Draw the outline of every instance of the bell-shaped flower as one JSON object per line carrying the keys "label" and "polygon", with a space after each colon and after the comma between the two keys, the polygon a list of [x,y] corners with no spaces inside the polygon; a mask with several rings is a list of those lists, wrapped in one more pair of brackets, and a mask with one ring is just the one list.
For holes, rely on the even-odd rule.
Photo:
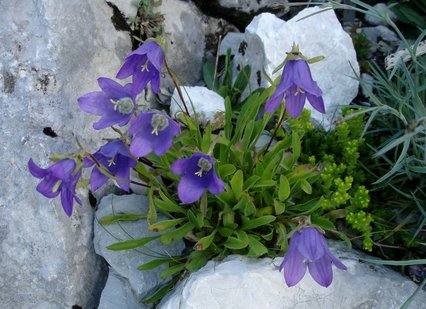
{"label": "bell-shaped flower", "polygon": [[120,141],[112,141],[101,147],[97,152],[92,155],[96,162],[88,158],[84,158],[84,167],[90,167],[94,165],[90,178],[90,186],[93,192],[97,190],[106,183],[109,177],[103,173],[97,164],[102,165],[112,176],[116,177],[115,181],[120,188],[128,192],[130,188],[130,170],[137,165],[136,160],[131,157],[128,148]]}
{"label": "bell-shaped flower", "polygon": [[291,238],[288,250],[280,267],[280,271],[284,269],[284,277],[286,282],[289,287],[296,285],[304,276],[307,267],[313,279],[319,284],[324,287],[328,287],[331,283],[333,278],[332,265],[333,264],[338,268],[344,270],[348,269],[330,252],[324,237],[316,228],[310,227],[305,227],[300,232],[296,231]]}
{"label": "bell-shaped flower", "polygon": [[179,125],[163,112],[159,111],[148,111],[146,112],[141,112],[131,123],[129,130],[129,134],[133,135],[133,139],[130,146],[130,150],[131,154],[137,157],[141,157],[145,156],[153,151],[157,156],[161,156],[165,154],[171,146],[173,141],[173,137],[180,133],[180,129]]}
{"label": "bell-shaped flower", "polygon": [[151,88],[155,93],[159,93],[160,83],[160,79],[164,58],[164,54],[160,45],[150,40],[142,45],[134,51],[128,54],[123,65],[115,77],[123,79],[133,75],[133,91],[136,95],[142,92],[148,83],[151,82]]}
{"label": "bell-shaped flower", "polygon": [[217,175],[214,169],[214,163],[211,157],[202,153],[196,153],[190,158],[186,159],[182,158],[177,160],[172,164],[171,169],[172,172],[177,175],[183,175],[178,185],[178,195],[180,200],[185,204],[193,203],[201,197],[206,189],[210,191],[212,194],[217,195],[221,193],[224,189],[224,183]]}
{"label": "bell-shaped flower", "polygon": [[321,90],[317,84],[312,78],[308,63],[304,60],[298,59],[300,60],[288,60],[284,68],[281,79],[274,93],[265,104],[265,113],[271,113],[275,111],[283,100],[285,98],[286,109],[292,118],[297,118],[302,112],[306,98],[314,108],[321,113],[325,113],[325,109]]}
{"label": "bell-shaped flower", "polygon": [[28,163],[28,167],[31,174],[35,177],[42,180],[36,187],[37,191],[48,198],[54,198],[61,194],[61,203],[65,212],[69,216],[71,216],[73,208],[73,202],[74,200],[81,205],[81,200],[77,197],[75,192],[76,186],[81,174],[81,169],[76,170],[76,162],[72,159],[63,159],[56,162],[46,169],[41,168],[30,159]]}
{"label": "bell-shaped flower", "polygon": [[123,86],[116,82],[108,78],[99,78],[98,83],[102,91],[88,93],[78,98],[78,104],[83,111],[102,117],[99,121],[93,124],[93,128],[97,130],[109,127],[116,124],[123,126],[127,124],[135,111],[136,105],[134,100],[135,96],[132,93],[132,85],[130,84]]}

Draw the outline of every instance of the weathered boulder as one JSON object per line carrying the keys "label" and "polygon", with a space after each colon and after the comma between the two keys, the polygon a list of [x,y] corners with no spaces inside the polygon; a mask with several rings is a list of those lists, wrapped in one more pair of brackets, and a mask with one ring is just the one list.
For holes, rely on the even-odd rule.
{"label": "weathered boulder", "polygon": [[2,16],[0,23],[0,100],[2,107],[0,118],[0,156],[0,176],[2,183],[0,198],[0,264],[0,302],[3,308],[71,308],[74,304],[86,308],[96,307],[104,280],[100,272],[102,262],[93,250],[92,235],[93,212],[87,200],[87,192],[78,191],[83,201],[82,207],[76,207],[71,220],[66,216],[58,199],[48,200],[35,191],[38,181],[28,173],[27,163],[30,157],[43,167],[48,166],[51,154],[76,152],[75,137],[92,152],[103,143],[102,138],[108,135],[108,131],[99,134],[90,127],[93,117],[80,111],[76,103],[77,97],[89,91],[98,90],[96,78],[100,76],[114,77],[130,47],[130,40],[128,34],[116,31],[111,22],[112,9],[102,0],[88,1],[57,1],[49,0],[31,1],[0,1]]}
{"label": "weathered boulder", "polygon": [[[304,108],[309,108],[312,112],[312,118],[328,129],[339,112],[338,106],[348,105],[358,93],[358,81],[353,77],[359,74],[359,66],[357,62],[355,50],[350,36],[344,31],[334,12],[330,10],[320,13],[320,8],[314,7],[305,9],[293,18],[286,22],[269,13],[264,13],[255,17],[247,28],[242,39],[239,44],[237,50],[234,46],[233,51],[237,51],[234,58],[234,71],[238,71],[246,65],[250,64],[252,74],[250,82],[251,90],[260,87],[268,87],[269,83],[263,75],[262,70],[274,78],[278,77],[282,72],[281,70],[272,76],[273,70],[282,62],[294,43],[298,44],[302,53],[309,58],[320,56],[325,56],[324,60],[310,65],[313,79],[317,81],[323,92],[326,114],[322,114],[313,109],[310,104],[306,104]],[[234,43],[238,40],[239,34],[232,34],[233,38],[223,40]],[[229,46],[221,44],[222,55]]]}
{"label": "weathered boulder", "polygon": [[[194,108],[197,119],[201,125],[206,126],[209,121],[214,129],[218,129],[223,128],[224,122],[225,106],[223,97],[211,90],[205,87],[197,86],[192,87],[188,86],[181,86],[180,89],[184,100],[190,114],[195,120],[194,113]],[[178,115],[178,113],[185,112],[184,106],[176,88],[172,97],[170,108],[170,114],[174,117]]]}
{"label": "weathered boulder", "polygon": [[[187,309],[205,308],[214,309],[218,308],[252,309],[263,308],[267,309],[288,308],[308,309],[315,308],[333,309],[346,308],[367,308],[382,309],[399,308],[417,288],[416,284],[394,271],[384,267],[360,262],[359,258],[366,258],[365,254],[355,252],[347,248],[343,243],[331,242],[331,250],[348,268],[347,272],[334,268],[334,278],[332,283],[327,289],[318,285],[307,272],[301,282],[296,286],[288,288],[284,281],[283,274],[278,271],[282,258],[272,260],[268,258],[256,259],[238,256],[231,256],[220,262],[212,261],[178,285],[173,292],[162,301],[158,308],[165,309],[172,309],[176,308]],[[420,292],[411,304],[412,308],[422,308],[426,301],[426,292]]]}
{"label": "weathered boulder", "polygon": [[[139,308],[132,305],[138,304],[142,298],[146,297],[158,287],[161,282],[159,277],[160,273],[166,269],[166,265],[147,271],[139,271],[137,267],[152,260],[156,257],[167,257],[180,255],[184,247],[183,242],[178,242],[172,245],[166,247],[157,240],[152,241],[140,248],[134,250],[114,251],[105,248],[114,243],[127,240],[159,235],[160,234],[148,231],[148,224],[146,220],[133,221],[114,223],[110,225],[100,225],[99,220],[105,216],[110,216],[118,214],[148,214],[149,202],[147,197],[142,195],[124,195],[120,196],[112,195],[108,195],[101,200],[96,213],[94,232],[94,243],[96,252],[105,258],[111,269],[107,285],[101,296],[100,308],[116,309],[125,308]],[[129,298],[118,301],[114,296],[115,294]],[[139,304],[140,308],[146,307]],[[163,218],[159,215],[159,219]]]}

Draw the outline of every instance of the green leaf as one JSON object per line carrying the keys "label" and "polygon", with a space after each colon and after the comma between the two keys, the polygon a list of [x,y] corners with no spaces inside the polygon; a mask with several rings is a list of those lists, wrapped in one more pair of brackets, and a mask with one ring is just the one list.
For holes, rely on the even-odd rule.
{"label": "green leaf", "polygon": [[278,215],[279,215],[285,212],[285,204],[276,200],[274,200],[274,206],[275,214]]}
{"label": "green leaf", "polygon": [[244,183],[243,189],[246,190],[248,190],[254,185],[261,179],[261,177],[256,175],[253,175],[249,177]]}
{"label": "green leaf", "polygon": [[194,249],[197,250],[204,250],[208,248],[212,243],[213,242],[216,231],[213,231],[211,234],[200,239],[198,241],[194,246]]}
{"label": "green leaf", "polygon": [[173,261],[173,259],[169,258],[167,259],[156,259],[149,262],[143,264],[138,267],[138,270],[151,270],[156,268],[166,263]]}
{"label": "green leaf", "polygon": [[325,218],[322,216],[315,215],[311,215],[311,222],[316,225],[324,229],[331,230],[336,230],[336,228],[332,222],[326,218]]}
{"label": "green leaf", "polygon": [[225,119],[224,134],[227,139],[229,139],[231,138],[232,130],[232,119],[233,113],[230,98],[228,97],[226,97],[224,102],[225,106]]}
{"label": "green leaf", "polygon": [[210,90],[214,90],[215,78],[215,67],[213,63],[205,63],[203,66],[203,78],[206,85]]}
{"label": "green leaf", "polygon": [[171,276],[172,276],[180,272],[184,269],[185,269],[185,264],[181,263],[183,264],[178,264],[170,267],[162,272],[160,275],[160,279],[163,280],[168,277]]}
{"label": "green leaf", "polygon": [[255,124],[255,121],[252,119],[250,119],[247,123],[245,127],[242,139],[243,149],[248,149],[252,141],[251,137],[252,137]]}
{"label": "green leaf", "polygon": [[401,266],[416,265],[425,265],[426,263],[426,259],[417,259],[401,261],[393,260],[386,260],[372,259],[358,258],[361,260],[371,263],[383,265]]}
{"label": "green leaf", "polygon": [[254,215],[256,213],[256,209],[255,205],[251,202],[250,201],[247,195],[242,195],[241,199],[240,200],[233,208],[233,210],[239,210],[247,217]]}
{"label": "green leaf", "polygon": [[149,230],[155,232],[161,232],[165,230],[169,229],[187,220],[187,218],[180,218],[176,219],[168,220],[157,222],[149,226]]}
{"label": "green leaf", "polygon": [[227,248],[235,250],[243,249],[249,245],[249,239],[247,235],[244,231],[238,230],[233,233],[238,237],[233,237],[231,236],[227,238],[223,245]]}
{"label": "green leaf", "polygon": [[233,91],[237,93],[239,95],[243,93],[243,92],[246,88],[249,82],[251,71],[251,69],[249,65],[245,65],[241,71],[238,74],[233,85]]}
{"label": "green leaf", "polygon": [[205,252],[203,251],[192,251],[185,265],[185,268],[190,271],[195,271],[199,269],[205,265],[208,261],[207,257],[205,256]]}
{"label": "green leaf", "polygon": [[116,222],[121,221],[136,221],[142,219],[146,219],[148,215],[144,214],[119,214],[121,215],[109,216],[105,216],[101,218],[98,220],[99,224],[104,225],[109,225]]}
{"label": "green leaf", "polygon": [[160,236],[160,240],[162,244],[168,245],[181,239],[187,235],[194,227],[194,225],[188,222],[186,224],[179,228],[163,234]]}
{"label": "green leaf", "polygon": [[208,153],[210,147],[212,143],[212,131],[211,124],[209,121],[208,123],[204,131],[204,132],[201,143],[201,152],[206,153]]}
{"label": "green leaf", "polygon": [[241,230],[249,230],[257,228],[261,226],[266,225],[276,220],[276,217],[272,215],[267,215],[258,218],[247,220],[244,223],[244,220],[241,228],[243,229]]}
{"label": "green leaf", "polygon": [[168,283],[154,292],[155,293],[143,299],[142,301],[144,304],[148,304],[156,302],[162,299],[172,288],[177,282],[179,279],[179,277],[177,276],[174,278]]}
{"label": "green leaf", "polygon": [[295,163],[298,159],[301,153],[301,141],[297,132],[293,132],[292,135],[292,141],[293,159],[293,163]]}
{"label": "green leaf", "polygon": [[232,164],[224,164],[219,167],[218,172],[220,178],[223,179],[230,175],[231,175],[236,171],[236,167]]}
{"label": "green leaf", "polygon": [[156,221],[157,217],[157,213],[154,202],[153,197],[153,190],[150,188],[147,193],[148,193],[149,205],[147,217],[148,224],[151,225]]}
{"label": "green leaf", "polygon": [[275,222],[277,223],[274,223],[275,233],[276,233],[278,237],[277,238],[276,245],[279,247],[280,251],[284,251],[288,246],[287,235],[287,231],[283,223],[279,222]]}
{"label": "green leaf", "polygon": [[176,203],[166,197],[166,195],[160,190],[159,192],[161,199],[154,198],[154,202],[157,208],[168,213],[175,213],[173,212],[179,213],[186,214],[186,209],[183,207],[178,206]]}
{"label": "green leaf", "polygon": [[161,236],[154,236],[150,237],[146,237],[138,239],[133,239],[115,243],[106,247],[108,249],[114,251],[128,250],[137,248],[143,246],[148,243],[160,237]]}
{"label": "green leaf", "polygon": [[300,179],[300,186],[303,191],[307,194],[312,194],[312,187],[309,182],[304,179]]}
{"label": "green leaf", "polygon": [[274,186],[276,185],[276,181],[270,180],[261,180],[257,182],[253,187],[253,189],[256,189],[261,188]]}
{"label": "green leaf", "polygon": [[236,199],[239,199],[243,191],[243,185],[244,181],[243,177],[243,173],[241,170],[237,170],[237,171],[233,176],[230,182],[231,187]]}
{"label": "green leaf", "polygon": [[253,236],[251,235],[249,235],[249,250],[247,254],[247,256],[255,257],[259,257],[267,253],[268,253],[268,249],[258,240]]}
{"label": "green leaf", "polygon": [[290,185],[288,180],[286,176],[282,175],[280,177],[280,181],[278,193],[278,197],[280,201],[285,201],[289,196],[291,191],[290,190]]}

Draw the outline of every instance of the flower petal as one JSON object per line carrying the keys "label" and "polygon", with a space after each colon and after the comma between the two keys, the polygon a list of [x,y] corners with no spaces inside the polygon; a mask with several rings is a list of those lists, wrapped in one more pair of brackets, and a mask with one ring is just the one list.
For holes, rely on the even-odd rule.
{"label": "flower petal", "polygon": [[99,92],[94,92],[88,93],[78,98],[77,101],[79,105],[80,108],[84,111],[91,114],[100,116],[104,114],[106,107],[109,103],[109,100],[107,96],[102,92],[97,91]]}
{"label": "flower petal", "polygon": [[179,175],[183,174],[184,171],[186,166],[187,159],[182,158],[177,160],[171,165],[171,170],[175,175]]}
{"label": "flower petal", "polygon": [[204,192],[205,188],[199,186],[190,179],[192,178],[185,176],[183,176],[180,181],[178,185],[178,196],[182,203],[187,204],[192,203],[196,201],[201,197]]}
{"label": "flower petal", "polygon": [[[120,69],[116,76],[116,78],[121,79],[127,78],[133,74],[135,69],[140,61],[142,56],[138,55],[130,55],[128,56],[127,56],[124,63]],[[143,62],[140,63],[144,63],[144,60]]]}
{"label": "flower petal", "polygon": [[131,92],[127,92],[125,87],[113,80],[108,78],[102,77],[101,77],[97,79],[98,83],[98,84],[102,90],[108,97],[109,99],[118,100],[125,97],[131,97]]}
{"label": "flower petal", "polygon": [[342,270],[347,270],[347,267],[338,259],[329,251],[328,255],[334,265],[338,268]]}
{"label": "flower petal", "polygon": [[130,169],[132,168],[133,162],[136,163],[133,159],[120,155],[119,155],[117,160],[115,174],[116,177],[122,179],[116,181],[119,187],[127,192],[129,192],[130,188]]}
{"label": "flower petal", "polygon": [[293,87],[287,92],[286,97],[286,108],[289,114],[292,118],[296,118],[300,116],[302,112],[305,103],[306,95],[303,93],[297,92],[296,88],[294,87]]}
{"label": "flower petal", "polygon": [[293,82],[299,87],[306,92],[316,96],[321,96],[322,92],[316,82],[312,78],[308,63],[303,60],[295,60],[293,70]]}
{"label": "flower petal", "polygon": [[276,91],[268,100],[265,105],[264,112],[266,113],[270,113],[275,112],[275,111],[281,103],[284,97],[285,92],[281,92],[276,90]]}
{"label": "flower petal", "polygon": [[61,191],[61,203],[66,214],[70,217],[72,214],[73,206],[73,202],[74,194],[69,190],[65,188]]}
{"label": "flower petal", "polygon": [[130,148],[130,152],[133,156],[137,157],[141,157],[145,156],[150,153],[153,149],[152,144],[149,140],[136,136],[131,143]]}
{"label": "flower petal", "polygon": [[308,93],[306,95],[309,102],[316,110],[322,113],[325,113],[325,109],[323,100],[322,96],[315,96]]}
{"label": "flower petal", "polygon": [[53,192],[53,188],[57,183],[57,182],[61,180],[59,179],[50,175],[48,175],[37,185],[36,190],[44,196],[48,198],[53,198],[59,195],[60,191],[59,187],[55,192]]}
{"label": "flower petal", "polygon": [[133,75],[133,87],[132,91],[133,95],[137,95],[141,93],[145,88],[148,83],[152,78],[152,73],[145,71],[136,71]]}
{"label": "flower petal", "polygon": [[309,271],[313,279],[319,284],[324,287],[328,287],[331,283],[333,278],[332,268],[332,264],[330,258],[326,255],[323,256],[323,257],[319,259],[309,263],[308,264]]}
{"label": "flower petal", "polygon": [[152,141],[153,148],[156,155],[158,156],[162,156],[167,153],[167,152],[172,145],[173,141],[172,137],[170,136],[168,136],[162,139],[156,136]]}
{"label": "flower petal", "polygon": [[37,166],[31,158],[28,163],[28,168],[31,174],[35,177],[40,179],[46,176],[48,172],[47,173],[47,169],[40,168],[38,165]]}
{"label": "flower petal", "polygon": [[317,260],[324,256],[328,252],[328,248],[324,238],[320,232],[316,229],[312,227],[304,227],[301,231],[300,239],[298,243],[298,251],[306,258],[311,261]]}
{"label": "flower petal", "polygon": [[105,175],[95,166],[92,171],[90,178],[90,186],[92,191],[94,192],[96,191],[106,183],[109,178]]}
{"label": "flower petal", "polygon": [[[286,254],[282,264],[281,269],[284,269],[284,277],[286,284],[290,287],[296,285],[304,276],[306,272],[306,263],[304,263],[304,257],[296,250],[290,250],[290,247]],[[294,241],[293,239],[290,241]]]}
{"label": "flower petal", "polygon": [[207,189],[212,193],[212,194],[217,195],[223,192],[224,188],[224,184],[222,180],[217,176],[214,170],[212,172],[213,174],[212,179],[208,185]]}
{"label": "flower petal", "polygon": [[69,181],[76,166],[75,160],[71,159],[64,159],[57,162],[48,168],[48,170],[54,177],[67,181]]}

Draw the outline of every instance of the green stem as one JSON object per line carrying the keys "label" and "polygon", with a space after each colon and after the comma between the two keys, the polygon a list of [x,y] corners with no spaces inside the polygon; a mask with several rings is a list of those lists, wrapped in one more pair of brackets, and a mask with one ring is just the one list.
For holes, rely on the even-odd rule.
{"label": "green stem", "polygon": [[271,145],[274,138],[275,138],[279,128],[280,128],[285,117],[286,113],[286,107],[284,107],[284,108],[278,123],[272,135],[264,152],[263,153],[264,156],[268,151]]}
{"label": "green stem", "polygon": [[176,89],[185,109],[185,113],[189,116],[190,115],[182,93],[179,85],[177,80],[175,76],[168,65],[166,59],[164,59],[164,66],[166,67],[167,71],[171,78],[176,88]]}

